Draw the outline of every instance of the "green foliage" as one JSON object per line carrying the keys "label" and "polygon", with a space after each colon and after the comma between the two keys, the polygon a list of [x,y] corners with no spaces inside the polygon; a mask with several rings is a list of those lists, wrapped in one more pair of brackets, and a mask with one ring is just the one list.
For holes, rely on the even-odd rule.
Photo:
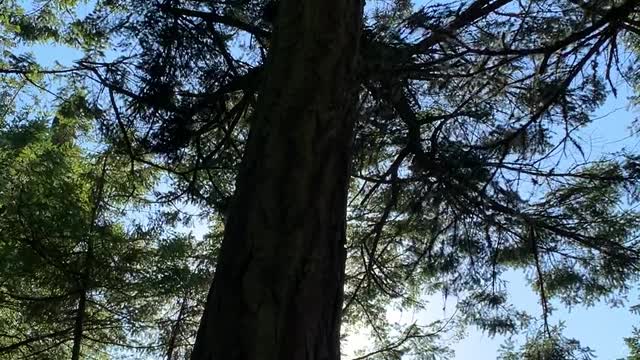
{"label": "green foliage", "polygon": [[527,342],[515,351],[515,345],[511,342],[501,348],[499,360],[587,360],[595,359],[593,352],[590,348],[582,346],[578,340],[565,338],[561,334],[562,326],[553,328],[549,334],[540,332],[527,339]]}
{"label": "green foliage", "polygon": [[629,354],[625,360],[636,360],[640,359],[640,329],[634,327],[632,337],[625,338],[625,342],[629,350]]}
{"label": "green foliage", "polygon": [[[59,141],[62,126],[75,137],[83,123],[74,116],[85,116],[86,103],[80,97],[74,97],[62,104],[57,113],[60,121],[49,126],[45,121],[24,122],[0,130],[0,163],[4,171],[0,174],[0,277],[0,354],[7,359],[17,359],[27,355],[33,358],[69,358],[72,345],[81,340],[83,357],[104,357],[118,347],[165,353],[171,348],[175,354],[188,351],[186,340],[197,324],[202,296],[210,280],[215,249],[210,248],[211,240],[196,242],[190,237],[165,231],[163,222],[141,224],[126,216],[127,207],[144,207],[142,198],[155,183],[156,171],[143,167],[131,168],[128,159],[119,158],[109,149],[91,155],[71,141]],[[82,324],[81,337],[77,337],[78,321]],[[161,336],[149,339],[148,334],[156,332]]]}

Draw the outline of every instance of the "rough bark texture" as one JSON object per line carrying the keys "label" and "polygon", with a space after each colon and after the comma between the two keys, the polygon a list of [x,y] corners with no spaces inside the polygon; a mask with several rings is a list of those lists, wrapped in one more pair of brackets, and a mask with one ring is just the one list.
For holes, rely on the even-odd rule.
{"label": "rough bark texture", "polygon": [[235,197],[228,215],[220,259],[192,355],[193,360],[297,359],[334,360],[340,358],[339,341],[345,255],[344,251],[346,200],[357,91],[354,71],[362,23],[363,0],[281,0],[263,86],[237,185]]}

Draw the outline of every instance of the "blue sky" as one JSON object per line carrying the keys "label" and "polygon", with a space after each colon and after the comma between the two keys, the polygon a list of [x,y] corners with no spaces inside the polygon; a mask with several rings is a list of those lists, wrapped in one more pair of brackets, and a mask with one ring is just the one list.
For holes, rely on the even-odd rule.
{"label": "blue sky", "polygon": [[[566,326],[564,336],[575,338],[596,351],[597,359],[614,360],[623,357],[628,353],[623,338],[630,335],[633,325],[640,325],[640,317],[632,314],[625,308],[612,308],[601,302],[590,308],[580,307],[568,309],[554,300],[553,303],[556,310],[550,320],[551,325],[563,320]],[[595,114],[596,121],[578,132],[585,143],[584,150],[589,160],[594,160],[603,155],[624,149],[637,152],[640,148],[640,138],[633,136],[630,128],[633,122],[638,116],[638,110],[630,106],[631,89],[620,79],[615,79],[615,84],[618,91],[618,97],[610,96],[605,103]],[[492,338],[475,329],[469,329],[466,338],[452,347],[456,353],[455,360],[480,359],[496,359],[500,344],[504,343],[505,337]],[[507,277],[512,302],[520,309],[527,310],[534,314],[542,314],[537,296],[525,282],[525,274],[521,272],[510,272]],[[433,311],[440,314],[423,315],[429,318],[446,318],[439,299],[434,298]],[[637,283],[629,295],[630,305],[640,303],[640,293]],[[416,5],[443,1],[415,0]]]}
{"label": "blue sky", "polygon": [[[565,334],[570,337],[574,337],[597,351],[598,359],[613,360],[625,356],[627,351],[622,338],[630,335],[632,326],[640,323],[640,317],[636,317],[624,308],[613,308],[601,303],[591,308],[578,307],[570,310],[556,303],[556,311],[551,319],[553,324],[563,319],[566,326]],[[629,107],[629,97],[632,91],[621,82],[618,82],[619,94],[617,98],[610,97],[596,115],[599,119],[579,133],[588,145],[584,148],[592,161],[601,155],[625,148],[629,150],[638,149],[639,143],[637,138],[631,136],[630,126],[638,112]],[[453,346],[457,360],[476,359],[495,359],[500,345],[505,339],[500,337],[492,338],[474,329],[469,329],[466,338]],[[520,272],[510,272],[508,276],[512,301],[518,308],[528,310],[535,315],[541,313],[537,295],[532,292],[524,281],[524,274]],[[65,48],[41,45],[29,48],[41,62],[51,64],[55,61],[67,64],[81,57],[82,53]],[[451,314],[452,307],[448,306],[446,311],[442,311],[442,303],[439,297],[433,297],[433,306],[427,313],[417,315],[420,320],[444,318]],[[197,236],[206,232],[206,224],[198,223],[191,229]],[[629,297],[631,304],[639,302],[637,286]]]}
{"label": "blue sky", "polygon": [[[569,309],[554,300],[553,305],[557,309],[551,319],[552,324],[563,320],[566,326],[565,333],[566,337],[573,337],[595,350],[598,359],[613,360],[625,356],[627,351],[623,338],[630,335],[633,325],[640,325],[640,317],[632,314],[625,308],[612,308],[601,302],[590,308],[580,307]],[[617,98],[610,96],[604,105],[593,115],[598,119],[578,133],[586,144],[584,150],[590,160],[595,160],[604,155],[621,150],[638,151],[640,142],[638,137],[632,135],[631,126],[639,111],[630,106],[629,98],[633,91],[620,79],[616,84],[619,93]],[[470,330],[467,338],[455,346],[457,360],[474,359],[494,359],[500,344],[504,342],[504,338],[490,338],[478,331]],[[524,282],[525,274],[521,272],[512,272],[507,275],[512,301],[518,308],[528,310],[533,314],[542,314],[538,302],[539,297]],[[629,295],[630,304],[640,303],[640,294],[637,284]]]}
{"label": "blue sky", "polygon": [[[551,325],[563,321],[565,325],[565,336],[575,338],[596,351],[597,359],[612,360],[622,358],[628,353],[623,338],[630,335],[634,325],[640,325],[640,317],[630,313],[627,308],[612,308],[602,301],[589,308],[579,306],[569,309],[555,300],[551,302],[556,310],[550,320]],[[630,106],[629,98],[633,91],[620,79],[616,84],[618,91],[618,98],[610,96],[604,105],[594,115],[597,120],[579,131],[579,136],[585,143],[584,150],[589,160],[595,160],[604,155],[624,149],[631,151],[640,151],[640,142],[638,137],[632,135],[631,126],[639,111]],[[467,330],[467,337],[452,347],[456,353],[455,360],[478,359],[495,359],[500,345],[504,343],[505,337],[492,338],[474,328]],[[521,271],[511,271],[506,275],[511,301],[516,307],[541,316],[541,308],[538,302],[539,296],[532,291],[525,280],[526,274]],[[451,312],[451,306],[447,312],[442,312],[442,302],[439,298],[433,297],[433,313],[421,315],[429,319],[446,318]],[[640,303],[640,292],[636,284],[629,294],[628,298],[631,305]],[[516,337],[513,338],[519,343],[524,339]]]}

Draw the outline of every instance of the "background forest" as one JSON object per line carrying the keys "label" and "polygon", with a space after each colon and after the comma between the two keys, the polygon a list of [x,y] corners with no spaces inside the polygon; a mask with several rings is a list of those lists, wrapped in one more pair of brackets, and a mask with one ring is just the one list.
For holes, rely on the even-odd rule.
{"label": "background forest", "polygon": [[[631,317],[639,314],[638,283],[640,272],[640,153],[633,146],[593,156],[583,131],[595,121],[616,122],[616,116],[601,117],[606,100],[614,97],[634,108],[639,82],[640,2],[632,0],[517,0],[433,1],[379,0],[366,2],[358,77],[359,92],[347,210],[347,253],[342,328],[343,359],[454,359],[452,348],[465,331],[510,337],[496,357],[505,360],[611,359],[588,348],[598,346],[565,336],[562,322],[556,321],[568,307],[610,306],[627,308]],[[278,4],[259,0],[33,0],[0,0],[0,359],[189,359],[217,263],[226,219],[261,87]],[[511,301],[508,277],[522,274],[538,305],[534,313]],[[450,307],[445,318],[432,321],[398,321],[387,313],[433,313],[435,297]],[[640,326],[626,336],[628,360],[640,360]],[[637,123],[631,123],[628,144],[636,144]],[[367,344],[354,340],[357,333],[367,333]],[[597,332],[615,324],[592,324]],[[293,154],[292,162],[306,160]]]}

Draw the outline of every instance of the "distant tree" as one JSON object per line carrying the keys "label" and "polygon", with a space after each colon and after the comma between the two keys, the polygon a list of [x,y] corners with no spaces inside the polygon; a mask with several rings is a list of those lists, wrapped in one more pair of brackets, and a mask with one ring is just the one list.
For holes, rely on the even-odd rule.
{"label": "distant tree", "polygon": [[77,134],[87,133],[89,117],[97,110],[89,107],[78,92],[61,104],[53,122],[35,118],[10,117],[0,128],[0,298],[0,359],[52,359],[111,358],[113,347],[164,354],[170,359],[190,348],[189,342],[200,315],[199,304],[211,273],[211,256],[201,257],[196,266],[193,257],[213,252],[206,241],[197,246],[189,237],[163,230],[171,225],[155,216],[142,223],[126,215],[134,208],[149,209],[143,197],[156,181],[157,172],[150,167],[132,166],[128,158],[117,157],[109,148],[90,153],[74,141]]}
{"label": "distant tree", "polygon": [[[590,161],[576,132],[593,121],[592,114],[610,94],[617,94],[615,77],[637,82],[637,63],[633,50],[640,29],[637,0],[486,0],[417,4],[401,0],[376,2],[307,0],[201,2],[197,0],[150,1],[99,0],[87,17],[68,19],[64,9],[76,5],[74,1],[49,1],[29,12],[14,2],[4,3],[3,36],[8,41],[55,41],[85,50],[86,55],[73,66],[46,69],[10,51],[0,63],[7,89],[16,90],[39,75],[41,88],[46,78],[86,84],[90,97],[104,112],[99,122],[102,138],[116,155],[170,174],[173,186],[162,197],[192,200],[210,211],[218,225],[224,220],[224,234],[214,284],[208,297],[192,359],[310,358],[338,359],[340,323],[370,328],[378,349],[364,358],[434,357],[447,354],[438,338],[442,327],[476,325],[492,334],[509,334],[528,327],[535,336],[520,350],[508,350],[504,355],[538,358],[570,358],[589,351],[562,336],[548,319],[551,298],[573,306],[605,299],[617,304],[638,277],[638,154],[621,153]],[[423,295],[438,292],[461,299],[451,322],[393,329],[384,312],[392,301],[405,309],[420,309]],[[511,269],[529,269],[530,283],[539,296],[542,315],[539,323],[508,302],[508,290],[500,275]]]}

